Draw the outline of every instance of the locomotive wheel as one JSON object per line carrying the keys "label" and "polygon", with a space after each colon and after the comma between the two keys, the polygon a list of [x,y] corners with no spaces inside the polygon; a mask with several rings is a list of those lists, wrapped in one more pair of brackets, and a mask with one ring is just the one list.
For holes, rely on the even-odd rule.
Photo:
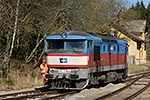
{"label": "locomotive wheel", "polygon": [[60,88],[65,88],[63,89],[68,88],[80,88],[80,89],[84,87],[86,85],[87,81],[86,79],[85,81],[83,81],[79,83],[74,81],[69,84],[61,84],[61,82],[58,82],[54,83],[56,82],[51,82],[47,85],[49,85],[49,88],[53,89]]}

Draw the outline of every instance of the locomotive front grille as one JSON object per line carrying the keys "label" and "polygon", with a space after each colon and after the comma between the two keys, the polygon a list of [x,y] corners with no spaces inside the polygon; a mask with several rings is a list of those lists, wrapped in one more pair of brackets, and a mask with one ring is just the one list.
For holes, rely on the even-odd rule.
{"label": "locomotive front grille", "polygon": [[79,75],[77,74],[70,74],[70,79],[73,80],[79,80]]}
{"label": "locomotive front grille", "polygon": [[54,77],[54,75],[52,74],[45,74],[45,78],[48,79],[53,79]]}

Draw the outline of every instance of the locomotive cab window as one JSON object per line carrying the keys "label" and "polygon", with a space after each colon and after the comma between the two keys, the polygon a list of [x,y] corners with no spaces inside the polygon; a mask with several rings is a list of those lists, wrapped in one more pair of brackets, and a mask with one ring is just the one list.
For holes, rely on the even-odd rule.
{"label": "locomotive cab window", "polygon": [[58,40],[57,41],[53,40],[48,40],[47,43],[47,48],[48,50],[52,49],[56,50],[57,49],[63,49],[64,47],[64,41]]}
{"label": "locomotive cab window", "polygon": [[85,40],[69,40],[71,41],[66,41],[66,50],[74,50],[72,51],[79,50],[85,50]]}
{"label": "locomotive cab window", "polygon": [[62,40],[47,40],[47,50],[51,50],[53,51],[57,50],[55,51],[62,50],[69,50],[74,52],[77,51],[81,51],[85,50],[85,40],[66,40],[68,41],[64,40],[66,41]]}

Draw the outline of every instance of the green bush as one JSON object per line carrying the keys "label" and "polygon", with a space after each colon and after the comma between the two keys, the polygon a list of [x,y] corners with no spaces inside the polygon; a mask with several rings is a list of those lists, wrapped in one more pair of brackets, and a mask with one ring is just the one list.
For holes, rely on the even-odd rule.
{"label": "green bush", "polygon": [[11,79],[5,79],[2,81],[5,85],[6,84],[9,86],[14,86],[15,85],[15,81]]}

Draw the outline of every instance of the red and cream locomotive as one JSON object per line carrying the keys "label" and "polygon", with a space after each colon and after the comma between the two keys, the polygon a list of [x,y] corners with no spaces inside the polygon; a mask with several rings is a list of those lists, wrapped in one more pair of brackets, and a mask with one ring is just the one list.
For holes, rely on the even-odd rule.
{"label": "red and cream locomotive", "polygon": [[128,50],[127,46],[128,44],[125,40],[109,35],[105,35],[97,33],[91,33],[80,31],[74,30],[69,31],[59,32],[46,37],[45,50],[45,54],[47,63],[49,68],[49,72],[50,73],[46,74],[46,78],[50,81],[48,81],[49,86],[51,86],[54,88],[84,88],[89,85],[94,85],[104,83],[112,82],[125,79],[127,76],[128,69],[127,58],[128,54]]}

